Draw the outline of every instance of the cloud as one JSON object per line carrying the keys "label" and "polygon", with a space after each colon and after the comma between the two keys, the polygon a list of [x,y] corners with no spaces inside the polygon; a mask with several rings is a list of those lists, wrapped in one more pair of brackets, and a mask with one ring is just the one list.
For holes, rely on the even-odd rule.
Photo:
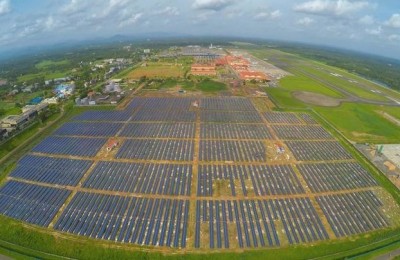
{"label": "cloud", "polygon": [[10,4],[9,0],[4,0],[0,1],[0,15],[2,15],[10,12],[11,10]]}
{"label": "cloud", "polygon": [[370,15],[366,15],[364,16],[361,18],[360,18],[358,22],[360,23],[358,24],[367,25],[373,25],[375,23],[375,19],[371,16]]}
{"label": "cloud", "polygon": [[178,16],[180,13],[178,9],[179,8],[168,6],[163,9],[152,12],[156,15],[160,15],[173,16]]}
{"label": "cloud", "polygon": [[294,10],[297,12],[312,14],[318,15],[337,16],[343,16],[347,14],[355,12],[371,6],[371,4],[365,1],[360,1],[338,0],[311,0],[294,6]]}
{"label": "cloud", "polygon": [[226,8],[227,7],[234,4],[234,0],[195,0],[192,6],[193,8],[201,10],[210,10],[219,11]]}
{"label": "cloud", "polygon": [[400,41],[400,35],[394,34],[392,34],[388,36],[388,39],[391,41]]}
{"label": "cloud", "polygon": [[314,21],[314,19],[307,17],[305,17],[300,19],[295,23],[299,25],[307,26],[311,25]]}
{"label": "cloud", "polygon": [[143,16],[143,13],[135,13],[137,14],[133,14],[126,19],[122,20],[119,25],[119,27],[124,27],[138,23]]}
{"label": "cloud", "polygon": [[396,13],[392,15],[390,19],[385,22],[385,25],[393,28],[400,28],[400,14],[398,14]]}
{"label": "cloud", "polygon": [[255,20],[259,20],[274,19],[278,18],[283,15],[282,14],[280,10],[274,10],[276,11],[268,12],[261,12],[257,13],[254,17]]}
{"label": "cloud", "polygon": [[381,34],[382,33],[382,29],[380,25],[379,27],[375,28],[369,28],[365,29],[365,32],[371,35],[375,35],[376,36]]}

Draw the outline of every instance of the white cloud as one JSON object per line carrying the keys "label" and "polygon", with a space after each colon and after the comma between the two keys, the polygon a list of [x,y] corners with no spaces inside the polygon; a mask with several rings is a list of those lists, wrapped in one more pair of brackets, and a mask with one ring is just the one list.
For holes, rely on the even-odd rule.
{"label": "white cloud", "polygon": [[295,5],[294,10],[299,12],[318,15],[341,16],[358,11],[370,6],[371,4],[365,1],[360,1],[338,0],[311,0],[301,4]]}
{"label": "white cloud", "polygon": [[314,19],[307,17],[305,17],[300,19],[295,23],[297,24],[305,26],[307,26],[311,25],[314,21]]}
{"label": "white cloud", "polygon": [[391,41],[400,41],[400,35],[396,34],[392,34],[388,36],[388,39]]}
{"label": "white cloud", "polygon": [[394,13],[396,14],[393,14],[389,20],[385,22],[385,26],[386,25],[393,28],[400,28],[400,14]]}
{"label": "white cloud", "polygon": [[119,25],[119,27],[123,27],[131,25],[138,23],[143,16],[143,13],[135,13],[137,14],[132,14],[131,16],[126,19],[122,20]]}
{"label": "white cloud", "polygon": [[358,22],[363,25],[373,25],[375,23],[375,19],[371,16],[370,15],[366,15],[364,16],[361,18],[360,18]]}
{"label": "white cloud", "polygon": [[375,28],[369,28],[365,29],[365,32],[371,35],[375,35],[376,36],[381,34],[382,33],[382,29],[380,25],[379,27]]}
{"label": "white cloud", "polygon": [[152,12],[156,15],[161,15],[174,16],[178,16],[180,13],[178,9],[179,8],[168,6],[163,9]]}
{"label": "white cloud", "polygon": [[261,12],[257,13],[254,17],[255,20],[259,20],[274,19],[278,18],[282,16],[282,14],[280,10],[274,10],[276,11],[268,12]]}
{"label": "white cloud", "polygon": [[234,0],[195,0],[192,6],[193,8],[203,10],[210,10],[219,11],[229,6],[230,5],[234,4]]}
{"label": "white cloud", "polygon": [[111,8],[118,7],[122,7],[126,5],[129,1],[127,0],[110,0],[109,3],[109,7]]}
{"label": "white cloud", "polygon": [[11,10],[10,4],[9,0],[4,0],[0,1],[0,15],[2,15],[10,12]]}

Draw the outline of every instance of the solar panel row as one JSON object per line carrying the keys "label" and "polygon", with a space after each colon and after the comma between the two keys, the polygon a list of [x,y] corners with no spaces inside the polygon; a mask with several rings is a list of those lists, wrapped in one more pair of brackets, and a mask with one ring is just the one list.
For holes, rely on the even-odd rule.
{"label": "solar panel row", "polygon": [[[196,248],[204,247],[215,248],[228,248],[233,241],[228,240],[236,237],[236,242],[241,248],[246,247],[255,247],[276,246],[280,245],[276,223],[282,223],[285,234],[290,244],[315,241],[329,239],[328,235],[320,219],[309,198],[300,198],[298,199],[262,200],[238,200],[240,201],[209,200],[197,201],[196,210],[195,245]],[[209,245],[201,244],[201,235],[204,234],[205,227],[203,223],[208,224],[208,237]],[[233,222],[236,227],[236,234],[230,235],[228,225]]]}
{"label": "solar panel row", "polygon": [[[257,165],[244,165],[240,166],[236,165],[200,165],[198,173],[198,181],[197,196],[214,196],[216,187],[215,183],[220,180],[228,180],[232,196],[236,196],[237,192],[238,192],[235,187],[235,181],[239,181],[241,189],[241,193],[246,197],[248,194],[248,189],[254,190],[255,195],[271,195],[294,194],[305,193],[299,181],[292,168],[286,165],[279,166]],[[250,186],[248,180],[252,181]]]}
{"label": "solar panel row", "polygon": [[155,199],[135,197],[125,197],[113,195],[106,195],[78,192],[65,210],[54,227],[59,230],[89,237],[142,245],[147,245],[177,247],[186,247],[189,201],[185,200]]}
{"label": "solar panel row", "polygon": [[116,158],[133,159],[156,160],[190,161],[193,160],[194,148],[194,142],[186,140],[171,140],[151,139],[141,140],[134,139],[136,140],[126,140],[122,145],[116,154]]}
{"label": "solar panel row", "polygon": [[32,181],[54,184],[63,185],[76,186],[87,170],[91,165],[93,161],[83,160],[76,160],[64,158],[55,158],[39,156],[27,155],[20,160],[17,167],[10,175],[11,177],[20,178]]}
{"label": "solar panel row", "polygon": [[90,174],[83,186],[85,188],[123,192],[151,194],[168,195],[184,195],[189,196],[190,192],[192,172],[192,165],[161,164],[122,163],[118,162],[99,162]]}
{"label": "solar panel row", "polygon": [[71,137],[67,137],[49,136],[31,150],[34,152],[46,153],[51,154],[60,154],[76,156],[86,156],[91,157],[95,156],[102,146],[105,144],[106,140],[105,138],[88,138],[80,137],[82,138]]}
{"label": "solar panel row", "polygon": [[34,185],[13,181],[8,181],[0,190],[0,213],[7,216],[37,225],[47,227],[51,222],[71,192],[64,189],[53,188]]}

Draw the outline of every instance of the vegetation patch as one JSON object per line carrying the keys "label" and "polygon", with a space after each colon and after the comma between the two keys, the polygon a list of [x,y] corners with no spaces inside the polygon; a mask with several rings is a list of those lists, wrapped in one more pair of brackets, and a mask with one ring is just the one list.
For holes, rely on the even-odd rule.
{"label": "vegetation patch", "polygon": [[54,60],[44,60],[40,62],[36,64],[35,63],[35,67],[40,70],[46,69],[50,69],[56,67],[64,66],[65,65],[69,65],[70,63],[70,61],[68,60],[52,61]]}
{"label": "vegetation patch", "polygon": [[338,106],[341,104],[341,100],[337,99],[327,96],[324,95],[311,92],[301,91],[296,91],[292,93],[294,97],[301,101],[305,103],[319,106],[332,107]]}

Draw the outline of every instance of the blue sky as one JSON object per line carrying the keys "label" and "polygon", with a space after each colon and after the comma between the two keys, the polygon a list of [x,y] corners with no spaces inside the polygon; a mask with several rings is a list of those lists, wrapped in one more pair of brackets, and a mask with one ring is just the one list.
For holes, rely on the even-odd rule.
{"label": "blue sky", "polygon": [[364,0],[208,0],[42,0],[0,0],[0,49],[6,50],[18,47],[57,43],[65,41],[80,40],[124,34],[130,35],[155,32],[201,35],[215,35],[265,38],[313,43],[339,47],[388,56],[400,59],[400,2],[395,0],[372,1]]}

